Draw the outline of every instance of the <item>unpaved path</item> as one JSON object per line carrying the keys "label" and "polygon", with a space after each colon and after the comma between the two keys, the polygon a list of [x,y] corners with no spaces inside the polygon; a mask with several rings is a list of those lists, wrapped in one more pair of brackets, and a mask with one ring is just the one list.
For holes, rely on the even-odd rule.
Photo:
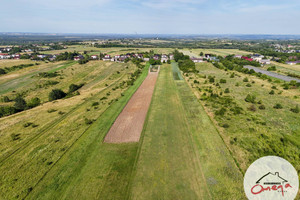
{"label": "unpaved path", "polygon": [[142,84],[134,94],[129,101],[112,126],[105,138],[103,142],[110,143],[119,143],[138,142],[143,128],[144,123],[151,101],[156,81],[158,76],[159,70],[156,72],[149,72],[146,78]]}

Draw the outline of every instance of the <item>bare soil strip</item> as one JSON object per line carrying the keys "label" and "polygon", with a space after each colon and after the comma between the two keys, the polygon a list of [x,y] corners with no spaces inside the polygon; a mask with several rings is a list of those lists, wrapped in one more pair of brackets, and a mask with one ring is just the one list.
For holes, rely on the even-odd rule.
{"label": "bare soil strip", "polygon": [[129,101],[114,123],[105,137],[104,142],[109,143],[121,143],[138,142],[143,128],[144,123],[151,101],[156,81],[158,76],[159,70],[156,72],[151,72],[150,69],[146,78],[142,84],[134,94]]}

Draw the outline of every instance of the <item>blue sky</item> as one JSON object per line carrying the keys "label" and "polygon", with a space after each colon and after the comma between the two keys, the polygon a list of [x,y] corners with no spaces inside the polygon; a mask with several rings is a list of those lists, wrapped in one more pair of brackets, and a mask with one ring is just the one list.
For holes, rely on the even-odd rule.
{"label": "blue sky", "polygon": [[124,0],[120,1],[114,0],[11,0],[1,0],[0,25],[0,32],[27,32],[60,33],[100,33],[149,34],[300,34],[300,0],[195,0]]}

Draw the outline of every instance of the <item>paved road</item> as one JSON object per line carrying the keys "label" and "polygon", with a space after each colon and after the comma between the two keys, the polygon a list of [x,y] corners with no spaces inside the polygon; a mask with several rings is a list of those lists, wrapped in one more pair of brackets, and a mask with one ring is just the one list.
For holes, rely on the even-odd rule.
{"label": "paved road", "polygon": [[290,82],[290,81],[294,80],[298,82],[300,82],[300,79],[287,76],[276,73],[261,69],[256,67],[250,66],[244,66],[244,68],[248,68],[249,70],[252,69],[256,72],[261,72],[259,73],[265,74],[272,77],[280,79],[286,81]]}

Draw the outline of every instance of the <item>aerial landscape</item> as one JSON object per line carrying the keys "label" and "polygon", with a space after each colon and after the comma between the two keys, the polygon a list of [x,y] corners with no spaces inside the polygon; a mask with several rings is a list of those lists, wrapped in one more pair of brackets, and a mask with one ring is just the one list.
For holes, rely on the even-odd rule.
{"label": "aerial landscape", "polygon": [[[68,1],[41,2],[35,1],[26,4],[19,0],[4,3],[5,10],[0,17],[0,200],[21,199],[105,199],[121,200],[126,199],[147,200],[170,199],[299,199],[300,151],[300,29],[298,25],[300,3],[292,0],[285,2],[275,0],[271,6],[265,1],[251,1],[245,4],[238,1],[185,1],[181,0],[141,1],[127,0],[119,4],[115,1],[101,1],[87,0],[85,8],[78,0],[68,7]],[[292,182],[285,167],[276,167],[269,163],[267,169],[261,168],[259,180],[252,183],[262,188],[258,192],[252,188],[253,198],[247,195],[245,173],[259,158],[275,156],[289,162],[297,173],[297,183]],[[288,21],[278,28],[279,19],[278,12],[286,14],[283,18]],[[15,5],[18,12],[14,17],[8,13]],[[259,183],[261,179],[268,176],[268,183]],[[256,11],[266,12],[251,18]],[[78,18],[76,23],[70,21],[73,16]],[[268,16],[255,23],[261,15]],[[76,11],[88,12],[87,17]],[[288,187],[293,188],[294,195],[289,196],[292,192]],[[258,197],[262,193],[269,196]],[[33,11],[28,15],[23,15],[29,11]],[[152,22],[150,13],[154,14]],[[291,27],[294,23],[298,28]]]}

